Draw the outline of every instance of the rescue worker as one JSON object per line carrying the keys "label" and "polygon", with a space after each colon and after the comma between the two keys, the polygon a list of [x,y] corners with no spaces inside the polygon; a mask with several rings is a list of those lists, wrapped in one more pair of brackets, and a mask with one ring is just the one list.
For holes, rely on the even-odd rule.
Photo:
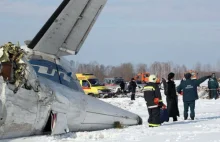
{"label": "rescue worker", "polygon": [[161,93],[158,84],[156,83],[157,77],[154,75],[150,75],[149,78],[149,83],[145,86],[143,92],[144,90],[144,99],[145,99],[148,110],[149,115],[148,124],[149,122],[149,127],[157,127],[161,125],[160,118],[160,109],[163,105]]}
{"label": "rescue worker", "polygon": [[174,122],[177,121],[178,121],[177,116],[179,116],[178,101],[178,97],[176,91],[176,86],[174,80],[175,74],[171,72],[171,73],[168,74],[168,83],[163,77],[162,80],[164,86],[164,90],[166,97],[167,104],[167,108],[169,116],[170,117],[172,117]]}
{"label": "rescue worker", "polygon": [[135,96],[136,90],[137,85],[134,78],[131,78],[131,80],[129,86],[131,90],[131,100],[135,100]]}
{"label": "rescue worker", "polygon": [[207,79],[211,77],[212,76],[206,76],[201,78],[197,80],[192,80],[191,77],[191,73],[187,73],[183,76],[185,76],[185,80],[182,80],[180,84],[177,88],[177,91],[180,95],[182,90],[183,90],[183,95],[184,111],[184,120],[187,120],[188,116],[188,110],[190,107],[190,116],[191,120],[194,120],[195,116],[195,100],[197,100],[198,99],[197,88],[199,85]]}
{"label": "rescue worker", "polygon": [[215,99],[219,98],[218,97],[217,92],[219,88],[219,84],[216,77],[215,73],[213,73],[211,78],[210,78],[208,82],[209,94],[209,98],[212,99],[214,98]]}

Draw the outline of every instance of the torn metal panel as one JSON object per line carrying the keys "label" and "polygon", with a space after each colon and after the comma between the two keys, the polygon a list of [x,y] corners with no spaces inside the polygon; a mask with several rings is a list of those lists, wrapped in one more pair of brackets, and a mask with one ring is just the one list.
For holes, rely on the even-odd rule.
{"label": "torn metal panel", "polygon": [[51,113],[52,117],[51,115],[52,119],[52,135],[60,134],[64,133],[68,133],[69,132],[69,128],[68,127],[66,114],[62,113],[58,113],[53,111],[52,115]]}

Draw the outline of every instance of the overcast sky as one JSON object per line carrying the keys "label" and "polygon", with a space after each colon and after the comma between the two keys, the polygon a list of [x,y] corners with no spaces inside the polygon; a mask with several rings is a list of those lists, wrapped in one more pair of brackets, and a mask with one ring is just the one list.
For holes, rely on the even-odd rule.
{"label": "overcast sky", "polygon": [[[151,63],[155,61],[172,61],[175,63],[185,64],[190,67],[194,64],[199,61],[205,64],[207,63],[211,63],[215,64],[220,58],[220,0],[108,0],[108,2],[82,48],[77,56],[69,56],[68,59],[72,59],[86,63],[93,61],[108,65],[117,65],[124,62],[131,62],[136,64],[141,63]],[[0,0],[0,43],[2,44],[8,41],[20,41],[22,44],[25,39],[32,39],[46,21],[61,2],[61,0]]]}

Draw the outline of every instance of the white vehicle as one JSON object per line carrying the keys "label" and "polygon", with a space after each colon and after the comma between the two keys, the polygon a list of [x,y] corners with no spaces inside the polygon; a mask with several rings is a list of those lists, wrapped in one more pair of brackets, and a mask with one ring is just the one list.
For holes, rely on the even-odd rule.
{"label": "white vehicle", "polygon": [[145,85],[147,84],[144,84],[140,81],[136,81],[137,87],[137,91],[142,93]]}
{"label": "white vehicle", "polygon": [[[136,92],[142,92],[145,85],[146,84],[139,83],[141,82],[136,82],[137,87],[136,88]],[[130,92],[130,87],[129,86],[130,82],[126,82],[126,86],[128,86],[126,88],[127,92]]]}
{"label": "white vehicle", "polygon": [[[18,89],[16,93],[14,93],[13,84],[5,82],[1,76],[0,81],[0,139],[19,137],[43,134],[61,134],[70,132],[98,130],[112,128],[116,122],[126,126],[142,124],[142,119],[137,115],[114,106],[87,95],[86,96],[75,76],[72,78],[67,68],[64,67],[61,58],[66,55],[76,55],[79,51],[93,25],[104,6],[107,0],[64,0],[58,8],[31,42],[27,46],[29,50],[27,55],[22,58],[22,63],[26,64],[24,80],[26,85],[28,84],[29,88],[24,86]],[[0,50],[0,55],[3,55],[3,50]]]}
{"label": "white vehicle", "polygon": [[104,83],[107,88],[111,90],[112,93],[119,94],[121,93],[121,89],[120,84],[123,80],[124,83],[124,79],[120,77],[115,77],[113,78],[106,78],[104,79]]}

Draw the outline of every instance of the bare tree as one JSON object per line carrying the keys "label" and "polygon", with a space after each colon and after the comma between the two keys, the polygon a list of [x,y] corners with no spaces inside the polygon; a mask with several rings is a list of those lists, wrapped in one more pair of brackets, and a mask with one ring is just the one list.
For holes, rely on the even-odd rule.
{"label": "bare tree", "polygon": [[197,62],[195,66],[194,65],[194,70],[198,71],[196,72],[201,72],[202,68],[202,66],[200,62]]}
{"label": "bare tree", "polygon": [[147,72],[147,65],[145,64],[138,64],[137,66],[136,73],[143,73]]}
{"label": "bare tree", "polygon": [[151,64],[150,69],[150,73],[153,74],[154,74],[160,77],[161,76],[162,68],[160,62],[153,62],[155,63]]}
{"label": "bare tree", "polygon": [[122,77],[126,80],[128,81],[129,80],[135,75],[134,68],[134,66],[130,63],[125,63],[120,65],[122,66],[120,67],[121,71],[121,77]]}
{"label": "bare tree", "polygon": [[[72,61],[70,64],[71,67],[74,66],[76,67],[76,72],[81,73],[92,73],[96,75],[101,81],[106,77],[122,77],[127,81],[131,79],[135,74],[145,72],[149,72],[156,75],[160,78],[162,77],[166,78],[168,74],[172,71],[176,74],[175,79],[182,79],[184,74],[187,70],[187,67],[184,65],[180,65],[174,64],[171,62],[155,62],[148,67],[150,68],[147,68],[147,64],[140,63],[134,68],[133,64],[129,63],[124,63],[118,66],[109,66],[101,65],[96,62],[91,62],[87,64],[80,64],[76,62]],[[215,69],[211,64],[207,64],[203,65],[200,62],[196,63],[193,69],[199,72],[199,76],[209,75],[210,74],[215,71],[220,77],[220,59],[217,63]]]}
{"label": "bare tree", "polygon": [[161,71],[160,77],[163,78],[161,77],[166,78],[167,76],[171,71],[172,67],[171,68],[171,63],[169,62],[163,62],[165,63],[161,63],[162,73]]}

